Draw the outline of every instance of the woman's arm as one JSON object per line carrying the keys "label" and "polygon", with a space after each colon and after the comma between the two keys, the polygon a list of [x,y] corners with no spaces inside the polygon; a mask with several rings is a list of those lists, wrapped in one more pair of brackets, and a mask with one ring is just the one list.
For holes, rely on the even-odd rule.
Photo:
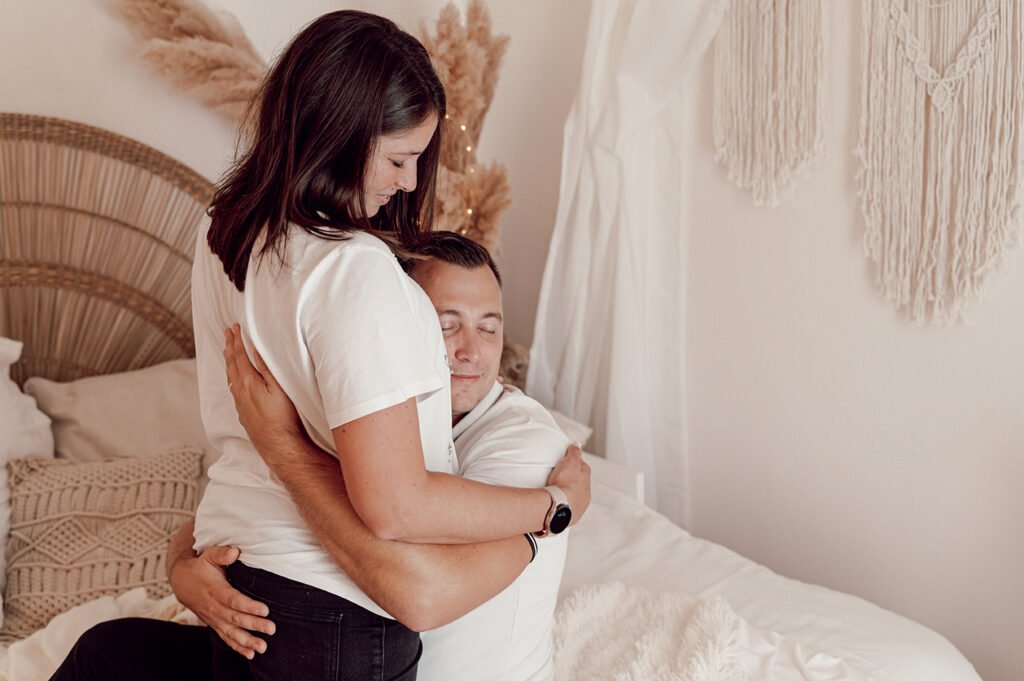
{"label": "woman's arm", "polygon": [[[380,538],[411,542],[454,543],[485,541],[542,530],[552,499],[545,490],[494,486],[451,475],[426,471],[422,465],[416,399],[409,399],[401,404],[379,411],[335,429],[333,433],[351,502],[367,526]],[[549,483],[561,487],[570,498],[574,519],[579,519],[589,502],[589,472],[578,448],[570,448],[570,453],[553,472]],[[302,471],[306,457],[295,458],[284,455],[267,462],[288,485],[287,477],[305,477],[311,473]],[[364,456],[363,452],[380,452],[373,456]],[[292,484],[301,485],[302,480],[294,480]]]}
{"label": "woman's arm", "polygon": [[[362,417],[332,430],[350,503],[367,527],[379,538],[424,543],[467,543],[496,540],[542,530],[552,500],[545,490],[498,487],[424,469],[416,400],[410,400]],[[307,454],[319,449],[309,440],[293,406],[257,353],[255,368],[247,355],[237,326],[226,331],[225,364],[236,405],[244,398],[255,408],[263,398],[268,408],[263,414],[256,408],[248,419],[239,416],[262,457],[290,491],[306,496],[309,485],[323,473],[321,461]],[[548,483],[560,487],[570,499],[574,524],[582,516],[590,502],[590,473],[578,446],[573,446],[552,473]]]}

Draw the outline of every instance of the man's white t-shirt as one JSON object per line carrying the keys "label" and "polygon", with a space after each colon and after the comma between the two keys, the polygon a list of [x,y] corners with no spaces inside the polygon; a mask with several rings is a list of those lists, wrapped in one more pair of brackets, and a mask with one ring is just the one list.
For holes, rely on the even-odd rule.
{"label": "man's white t-shirt", "polygon": [[335,452],[332,429],[415,396],[426,469],[454,474],[457,465],[451,440],[450,374],[436,312],[424,292],[402,269],[385,243],[371,235],[356,231],[346,240],[326,240],[293,226],[289,231],[283,261],[272,255],[249,264],[244,294],[231,285],[218,258],[208,249],[205,227],[198,235],[192,281],[193,310],[201,409],[207,436],[223,455],[209,470],[210,483],[196,512],[196,551],[215,545],[232,545],[240,547],[242,563],[333,593],[381,615],[388,616],[337,567],[306,524],[280,480],[269,470],[241,428],[227,383],[223,357],[224,329],[237,321],[249,348],[255,347],[298,410],[311,437],[325,450]]}
{"label": "man's white t-shirt", "polygon": [[[423,650],[417,677],[420,681],[446,681],[453,678],[462,681],[550,681],[553,677],[553,638],[554,612],[566,555],[568,536],[569,531],[539,540],[538,556],[508,588],[478,608],[448,625],[422,634]],[[563,457],[569,441],[544,407],[518,390],[496,384],[487,396],[455,425],[453,431],[459,463],[459,475],[490,484],[513,487],[543,487],[551,470]]]}

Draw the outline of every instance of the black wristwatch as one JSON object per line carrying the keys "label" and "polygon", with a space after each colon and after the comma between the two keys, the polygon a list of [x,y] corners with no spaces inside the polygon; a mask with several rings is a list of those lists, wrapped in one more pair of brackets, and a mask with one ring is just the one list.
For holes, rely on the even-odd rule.
{"label": "black wristwatch", "polygon": [[534,533],[538,538],[561,533],[569,526],[572,516],[568,498],[564,492],[557,486],[548,486],[544,488],[549,494],[551,498],[551,504],[545,519],[544,527],[541,531]]}

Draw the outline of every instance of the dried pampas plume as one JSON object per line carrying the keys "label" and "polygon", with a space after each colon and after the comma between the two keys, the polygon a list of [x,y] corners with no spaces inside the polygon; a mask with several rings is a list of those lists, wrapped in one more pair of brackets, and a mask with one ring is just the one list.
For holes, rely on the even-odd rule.
{"label": "dried pampas plume", "polygon": [[242,120],[249,102],[266,73],[266,65],[247,37],[235,18],[225,13],[217,13],[207,7],[199,0],[107,0],[108,5],[133,31],[143,42],[142,57],[162,75],[169,78],[184,92],[220,114],[234,121]]}
{"label": "dried pampas plume", "polygon": [[445,88],[448,108],[444,131],[436,213],[436,229],[460,232],[484,245],[494,256],[498,255],[501,215],[512,202],[506,167],[500,164],[477,165],[476,150],[484,119],[493,99],[501,63],[508,44],[508,36],[492,34],[490,17],[482,0],[472,0],[467,8],[465,25],[461,20],[459,10],[451,2],[443,8],[432,36],[426,27],[421,27],[421,39],[431,56],[434,67]]}

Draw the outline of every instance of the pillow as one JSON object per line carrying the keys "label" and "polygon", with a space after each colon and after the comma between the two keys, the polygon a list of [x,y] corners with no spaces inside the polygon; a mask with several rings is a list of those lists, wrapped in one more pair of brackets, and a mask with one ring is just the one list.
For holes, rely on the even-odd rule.
{"label": "pillow", "polygon": [[[0,514],[0,539],[6,545],[10,524],[10,502],[6,465],[9,460],[26,457],[52,458],[54,454],[54,440],[50,425],[50,419],[39,409],[32,397],[24,394],[10,377],[10,366],[20,358],[23,343],[0,336],[0,435]],[[3,589],[6,577],[5,556],[0,551],[0,594]]]}
{"label": "pillow", "polygon": [[[63,383],[36,377],[26,381],[25,391],[36,398],[40,407],[52,418],[57,457],[80,462],[101,461],[163,451],[171,447],[198,446],[204,451],[203,473],[220,454],[207,439],[200,413],[195,359],[171,361],[134,371],[90,377]],[[205,477],[199,483],[205,489]]]}
{"label": "pillow", "polygon": [[553,409],[548,410],[558,426],[572,442],[578,442],[581,446],[585,446],[593,432],[592,428],[569,417]]}
{"label": "pillow", "polygon": [[142,585],[155,598],[171,593],[165,574],[165,556],[170,539],[180,526],[194,517],[202,453],[199,448],[184,448],[154,455],[134,457],[105,462],[78,463],[61,460],[22,459],[7,463],[11,490],[11,532],[7,547],[8,569],[4,622],[0,634],[4,639],[21,638],[46,625],[56,615],[76,605],[104,595],[115,595]]}
{"label": "pillow", "polygon": [[31,396],[23,394],[16,383],[10,379],[10,368],[20,357],[23,343],[0,336],[0,430],[4,435],[0,442],[0,463],[15,458],[21,458],[31,456],[52,457],[54,452],[54,441],[50,426],[50,420],[37,406],[35,401]]}

